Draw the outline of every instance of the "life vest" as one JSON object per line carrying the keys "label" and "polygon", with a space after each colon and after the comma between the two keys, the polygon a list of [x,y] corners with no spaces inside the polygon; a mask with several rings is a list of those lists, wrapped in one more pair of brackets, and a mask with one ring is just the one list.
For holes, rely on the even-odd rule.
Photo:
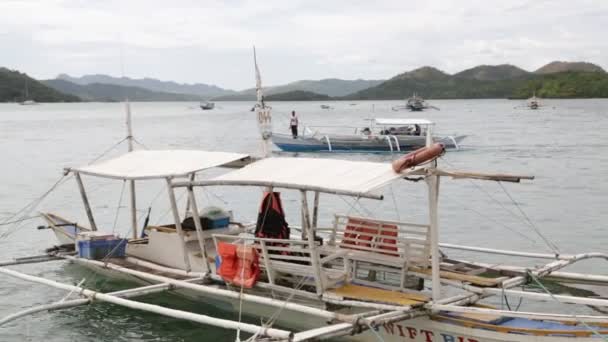
{"label": "life vest", "polygon": [[216,271],[225,281],[231,281],[236,274],[236,245],[224,242],[218,241],[217,244],[217,253],[220,258],[220,262],[219,266]]}
{"label": "life vest", "polygon": [[223,280],[227,283],[246,288],[252,288],[258,280],[260,275],[259,256],[255,247],[246,245],[239,245],[222,242],[218,242],[218,254],[220,257],[220,265],[216,273],[221,276]]}
{"label": "life vest", "polygon": [[340,247],[358,250],[369,251],[368,248],[371,248],[375,237],[375,241],[381,243],[376,245],[378,249],[389,251],[380,253],[393,256],[398,256],[397,237],[398,234],[396,225],[390,224],[381,224],[371,221],[349,218],[345,228],[344,238]]}
{"label": "life vest", "polygon": [[[290,230],[288,224],[285,219],[285,215],[283,210],[279,192],[265,192],[260,208],[256,225],[255,236],[261,238],[284,239],[290,239]],[[287,245],[276,242],[267,242],[267,246],[276,246],[283,247]],[[270,250],[270,254],[277,254],[280,252]],[[285,251],[282,251],[281,254],[289,254]]]}

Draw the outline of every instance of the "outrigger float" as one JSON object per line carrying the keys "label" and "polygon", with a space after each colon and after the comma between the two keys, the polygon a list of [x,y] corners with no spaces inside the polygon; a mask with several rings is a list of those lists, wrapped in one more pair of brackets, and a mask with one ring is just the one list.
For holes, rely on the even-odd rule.
{"label": "outrigger float", "polygon": [[[247,161],[246,154],[197,151],[131,151],[121,156],[66,171],[76,179],[90,227],[79,226],[54,214],[44,214],[45,219],[64,245],[41,255],[0,262],[0,274],[61,289],[78,298],[64,298],[52,303],[32,307],[0,319],[0,326],[31,314],[103,302],[227,329],[248,333],[251,341],[309,341],[336,338],[364,341],[437,341],[448,342],[513,341],[532,342],[605,341],[608,336],[608,315],[572,314],[574,306],[606,309],[608,299],[550,293],[543,280],[608,286],[608,276],[560,271],[565,267],[587,259],[608,259],[604,252],[569,255],[513,251],[439,243],[439,186],[441,178],[470,179],[500,182],[517,182],[534,179],[529,176],[473,173],[442,169],[437,164],[444,147],[433,143],[428,134],[427,146],[390,163],[285,157],[265,158],[213,177],[195,176],[200,171]],[[331,214],[322,220],[321,201],[334,196],[383,200],[383,193],[391,184],[424,180],[428,197],[428,219],[425,223],[388,220],[370,215]],[[117,237],[106,227],[98,227],[82,180],[82,176],[114,179],[129,182],[132,237]],[[239,223],[202,212],[196,193],[211,187],[227,187],[258,188],[265,193],[256,223]],[[69,262],[89,268],[109,277],[129,278],[142,286],[124,290],[104,293],[86,288],[80,283],[72,285],[17,271],[12,267],[41,262]],[[164,179],[174,222],[164,225],[144,225],[143,235],[138,231],[135,185],[151,179]],[[257,325],[136,301],[135,297],[161,292],[175,293],[206,304],[260,318],[262,323]],[[448,258],[439,248],[548,261],[544,264],[526,268]],[[559,304],[556,313],[520,311],[488,306],[487,300],[507,297]],[[301,227],[287,226],[277,190],[299,192]],[[258,107],[258,117],[264,143],[269,144],[270,112],[263,104]],[[185,210],[180,210],[176,189],[185,189],[188,199]]]}

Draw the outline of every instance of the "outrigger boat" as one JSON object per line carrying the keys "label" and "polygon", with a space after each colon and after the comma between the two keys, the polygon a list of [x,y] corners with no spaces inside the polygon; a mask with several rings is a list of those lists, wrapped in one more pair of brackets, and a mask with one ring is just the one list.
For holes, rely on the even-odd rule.
{"label": "outrigger boat", "polygon": [[[64,248],[54,249],[46,254],[1,262],[0,273],[65,290],[82,297],[32,307],[0,320],[0,325],[33,313],[104,302],[252,334],[251,340],[304,341],[338,337],[364,341],[528,341],[532,342],[603,341],[608,334],[608,316],[569,313],[569,305],[557,313],[512,311],[488,306],[482,300],[506,295],[535,300],[607,308],[608,300],[550,293],[541,280],[549,277],[555,282],[608,284],[608,276],[560,272],[563,267],[591,258],[608,259],[602,252],[568,255],[519,252],[439,243],[439,183],[441,177],[479,179],[502,182],[517,182],[534,178],[525,176],[484,174],[443,170],[436,165],[444,147],[428,139],[426,148],[409,154],[393,163],[301,158],[265,158],[239,169],[206,179],[193,178],[198,171],[241,160],[247,156],[233,153],[193,151],[133,151],[113,159],[67,170],[76,178],[89,222],[89,232],[77,235],[78,254]],[[116,238],[108,227],[97,227],[81,176],[91,176],[132,182],[164,178],[174,220],[170,224],[145,226],[143,239],[137,232],[136,208],[132,206],[132,238]],[[383,200],[382,190],[394,183],[411,181],[418,178],[427,182],[429,222],[394,221],[371,216],[333,213],[330,220],[320,218],[322,198],[337,196]],[[230,187],[259,188],[265,191],[257,225],[228,222],[218,228],[199,215],[200,204],[195,191],[211,187]],[[6,267],[59,260],[85,266],[109,277],[126,278],[143,285],[131,289],[106,293],[26,274]],[[135,301],[133,296],[168,291],[224,309],[239,308],[243,314],[263,319],[261,326]],[[526,268],[450,259],[439,248],[549,260],[547,264]],[[277,191],[281,189],[300,193],[301,235],[286,233],[285,218]],[[185,189],[188,196],[186,215],[182,215],[175,194],[176,189]],[[93,241],[115,241],[111,246],[96,247]],[[518,290],[531,285],[539,286],[542,291]],[[103,255],[96,254],[95,247],[105,251]]]}
{"label": "outrigger boat", "polygon": [[215,104],[216,103],[212,102],[205,101],[200,103],[200,108],[203,110],[211,110],[215,108]]}
{"label": "outrigger boat", "polygon": [[420,96],[414,93],[411,97],[407,99],[405,105],[391,107],[393,111],[397,111],[401,110],[406,109],[410,111],[422,111],[429,108],[439,110],[439,108],[430,105]]}
{"label": "outrigger boat", "polygon": [[[294,139],[291,135],[276,133],[272,133],[272,142],[283,151],[294,152],[396,152],[412,150],[425,146],[426,136],[430,132],[429,127],[434,126],[434,122],[424,119],[382,118],[373,118],[371,122],[371,127],[355,128],[354,134],[344,134],[324,133],[317,130],[313,131],[314,127],[305,127],[301,135]],[[447,148],[458,148],[465,135],[455,135],[453,136],[434,136],[432,141],[441,143]]]}
{"label": "outrigger boat", "polygon": [[[66,170],[76,179],[89,224],[89,231],[77,234],[72,250],[56,247],[45,254],[0,262],[0,274],[65,290],[69,295],[52,303],[35,306],[0,319],[0,326],[22,317],[36,313],[104,302],[235,331],[240,342],[240,332],[249,333],[249,341],[313,341],[332,338],[366,341],[428,341],[456,342],[507,341],[536,342],[605,341],[608,336],[608,316],[573,312],[574,307],[608,308],[607,299],[551,293],[542,280],[608,286],[608,276],[562,272],[564,267],[589,259],[608,259],[606,253],[587,253],[574,255],[513,251],[439,243],[439,186],[441,178],[470,179],[500,182],[517,182],[534,179],[529,176],[473,173],[441,169],[438,164],[445,147],[433,142],[429,131],[425,147],[389,163],[312,158],[265,158],[213,177],[195,178],[196,172],[244,160],[246,156],[236,153],[194,151],[133,151],[116,158]],[[322,204],[335,196],[382,201],[387,187],[400,183],[415,185],[424,180],[428,197],[428,222],[414,222],[383,219],[376,214],[362,215],[331,213],[323,220]],[[81,176],[115,179],[129,182],[132,237],[116,237],[108,227],[98,227]],[[256,224],[246,224],[200,215],[197,193],[210,187],[237,188],[240,199],[250,187],[264,192]],[[107,276],[131,279],[142,286],[124,290],[104,293],[86,288],[81,282],[73,285],[27,274],[8,267],[50,261],[69,262],[89,268]],[[149,179],[165,179],[173,222],[163,225],[144,224],[144,237],[138,233],[135,185]],[[133,297],[168,291],[214,306],[262,319],[258,325],[137,301]],[[440,248],[549,261],[545,264],[526,267],[451,259]],[[549,306],[538,312],[512,310],[488,305],[488,301],[508,296],[555,303],[557,313],[548,312]],[[301,227],[289,226],[277,190],[299,193]],[[257,107],[261,133],[270,132],[270,110],[262,104]],[[180,211],[176,193],[179,189],[186,190],[187,200],[184,211]],[[261,134],[266,146],[270,136]]]}
{"label": "outrigger boat", "polygon": [[534,93],[533,96],[527,100],[527,105],[529,109],[535,110],[539,108],[540,106],[540,102],[538,98],[537,98]]}

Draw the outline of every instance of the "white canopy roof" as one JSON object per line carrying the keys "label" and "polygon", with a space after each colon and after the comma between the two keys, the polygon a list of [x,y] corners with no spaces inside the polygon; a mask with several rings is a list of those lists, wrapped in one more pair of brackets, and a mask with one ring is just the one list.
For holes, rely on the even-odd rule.
{"label": "white canopy roof", "polygon": [[71,171],[105,178],[126,179],[132,180],[141,179],[150,179],[187,176],[189,174],[206,169],[219,166],[241,159],[248,157],[246,154],[222,152],[213,152],[190,150],[137,150],[122,155],[112,159],[102,161],[94,164],[76,168],[72,168]]}
{"label": "white canopy roof", "polygon": [[[383,197],[369,193],[402,176],[394,172],[390,163],[385,163],[328,159],[302,158],[284,158],[265,158],[242,168],[211,179],[191,182],[195,185],[248,185],[277,187],[316,191],[330,193],[373,198],[381,198]],[[174,186],[185,186],[190,182],[177,182]]]}
{"label": "white canopy roof", "polygon": [[421,125],[434,125],[434,122],[426,119],[417,119],[395,118],[375,118],[374,120],[375,124],[380,125],[393,125],[397,126],[414,125],[416,124]]}

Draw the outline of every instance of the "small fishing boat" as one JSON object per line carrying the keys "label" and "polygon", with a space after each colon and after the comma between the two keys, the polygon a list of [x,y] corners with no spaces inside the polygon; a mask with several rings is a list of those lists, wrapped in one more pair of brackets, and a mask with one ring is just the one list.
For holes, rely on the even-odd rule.
{"label": "small fishing boat", "polygon": [[405,109],[411,111],[422,111],[429,108],[439,110],[439,108],[429,105],[422,97],[415,93],[411,97],[407,99],[405,105],[396,106],[392,107],[392,111],[397,111]]}
{"label": "small fishing boat", "polygon": [[[379,118],[373,118],[369,127],[355,128],[355,133],[349,134],[324,133],[317,130],[311,130],[317,127],[305,127],[301,135],[294,139],[290,134],[272,133],[272,142],[283,151],[294,152],[319,152],[323,151],[332,152],[396,152],[410,150],[425,146],[426,136],[432,130],[428,129],[435,124],[427,119]],[[434,136],[432,141],[441,143],[448,148],[458,148],[465,135],[454,135],[452,136]]]}
{"label": "small fishing boat", "polygon": [[205,101],[207,102],[201,102],[200,104],[200,108],[203,110],[211,110],[215,108],[215,103],[213,102],[209,102]]}
{"label": "small fishing boat", "polygon": [[527,100],[527,107],[532,110],[534,110],[539,109],[540,105],[539,97],[538,99],[535,94],[535,92],[532,97]]}
{"label": "small fishing boat", "polygon": [[329,105],[320,105],[320,108],[325,109],[332,109],[334,108]]}

